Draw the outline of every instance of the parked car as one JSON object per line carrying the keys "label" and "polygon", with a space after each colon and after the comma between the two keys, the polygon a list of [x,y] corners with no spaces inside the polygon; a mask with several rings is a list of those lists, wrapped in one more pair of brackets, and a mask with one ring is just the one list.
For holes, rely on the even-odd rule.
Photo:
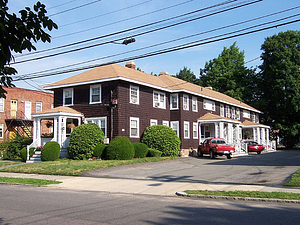
{"label": "parked car", "polygon": [[257,142],[250,140],[249,141],[245,141],[243,142],[247,145],[248,151],[249,152],[257,152],[255,153],[259,154],[264,150],[264,146],[260,144],[257,143]]}
{"label": "parked car", "polygon": [[221,156],[226,155],[227,159],[231,159],[232,157],[232,153],[236,152],[235,151],[235,146],[233,145],[226,144],[226,141],[222,138],[209,138],[204,140],[204,142],[198,146],[198,156],[202,158],[203,154],[209,154],[211,159],[215,158],[217,156]]}

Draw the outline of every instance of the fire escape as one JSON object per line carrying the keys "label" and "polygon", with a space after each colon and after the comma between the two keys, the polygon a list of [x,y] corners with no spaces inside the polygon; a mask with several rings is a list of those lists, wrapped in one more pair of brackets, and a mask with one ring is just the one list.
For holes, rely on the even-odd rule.
{"label": "fire escape", "polygon": [[5,119],[6,126],[7,128],[5,132],[5,133],[9,132],[9,138],[13,138],[17,135],[24,137],[32,138],[33,136],[32,129],[33,125],[33,121],[26,118],[25,114],[22,111],[20,112],[15,111],[15,113],[11,113],[10,117],[6,117],[11,119]]}

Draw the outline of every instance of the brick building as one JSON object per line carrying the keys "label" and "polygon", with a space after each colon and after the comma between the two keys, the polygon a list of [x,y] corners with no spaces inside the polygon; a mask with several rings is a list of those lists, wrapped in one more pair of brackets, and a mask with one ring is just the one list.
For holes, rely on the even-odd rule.
{"label": "brick building", "polygon": [[[0,142],[2,142],[6,139],[15,137],[17,133],[22,136],[32,137],[32,114],[38,112],[49,109],[53,107],[53,94],[51,93],[32,90],[19,88],[15,87],[11,88],[2,87],[7,91],[6,98],[0,98]],[[46,126],[47,121],[45,121],[42,127],[42,133],[48,133],[48,134],[52,131],[51,128]]]}

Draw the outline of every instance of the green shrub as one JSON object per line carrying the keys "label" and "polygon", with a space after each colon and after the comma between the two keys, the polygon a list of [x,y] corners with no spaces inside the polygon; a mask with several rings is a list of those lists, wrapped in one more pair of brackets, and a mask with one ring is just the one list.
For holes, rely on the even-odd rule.
{"label": "green shrub", "polygon": [[41,160],[44,161],[53,161],[58,159],[60,155],[60,145],[56,142],[52,141],[48,141],[43,147],[41,151]]}
{"label": "green shrub", "polygon": [[134,143],[133,144],[135,152],[134,158],[142,158],[146,157],[146,156],[148,152],[148,146],[146,144],[138,142]]}
{"label": "green shrub", "polygon": [[149,148],[148,151],[148,152],[147,156],[150,157],[159,157],[163,154],[162,153],[161,151]]}
{"label": "green shrub", "polygon": [[91,158],[94,150],[98,144],[103,143],[104,139],[104,135],[103,131],[99,128],[99,126],[93,123],[89,123],[87,124],[83,124],[77,127],[76,126],[70,136],[69,146],[67,150],[70,158],[72,159],[79,160],[87,159]]}
{"label": "green shrub", "polygon": [[20,136],[21,135],[15,135],[17,136],[13,139],[9,141],[5,141],[4,143],[1,143],[1,149],[3,152],[3,159],[15,159],[20,156],[20,153],[21,149],[32,143],[32,139]]}
{"label": "green shrub", "polygon": [[134,156],[134,149],[133,145],[127,137],[116,136],[113,140],[112,140],[106,148],[105,151],[105,159],[112,160],[129,160],[133,158]]}
{"label": "green shrub", "polygon": [[93,156],[92,154],[93,157],[101,158],[102,155],[107,145],[101,143],[99,144],[95,147],[95,148],[93,152]]}
{"label": "green shrub", "polygon": [[141,141],[141,142],[145,144],[150,148],[158,150],[162,152],[162,156],[176,156],[179,154],[181,142],[179,138],[175,132],[172,128],[166,126],[160,125],[156,125],[148,127],[147,127],[142,136]]}
{"label": "green shrub", "polygon": [[[27,147],[23,147],[25,148],[22,148],[20,152],[20,156],[23,162],[25,162],[27,158]],[[35,148],[33,148],[33,147],[29,149],[29,158],[31,158],[33,156]]]}

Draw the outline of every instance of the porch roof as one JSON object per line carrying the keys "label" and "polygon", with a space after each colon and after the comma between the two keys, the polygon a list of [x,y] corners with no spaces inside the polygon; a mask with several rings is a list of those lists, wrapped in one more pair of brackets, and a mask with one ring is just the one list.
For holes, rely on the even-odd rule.
{"label": "porch roof", "polygon": [[206,113],[205,115],[199,118],[198,119],[199,122],[204,123],[222,122],[226,122],[238,124],[241,123],[240,121],[224,117],[214,114],[210,113]]}
{"label": "porch roof", "polygon": [[265,128],[269,128],[271,127],[263,124],[256,123],[248,120],[246,120],[240,125],[243,126],[245,128],[261,127]]}
{"label": "porch roof", "polygon": [[68,107],[64,106],[61,106],[54,108],[42,111],[43,112],[40,112],[32,114],[32,116],[33,118],[38,117],[45,117],[62,116],[66,116],[79,117],[83,117],[83,114],[80,112]]}

